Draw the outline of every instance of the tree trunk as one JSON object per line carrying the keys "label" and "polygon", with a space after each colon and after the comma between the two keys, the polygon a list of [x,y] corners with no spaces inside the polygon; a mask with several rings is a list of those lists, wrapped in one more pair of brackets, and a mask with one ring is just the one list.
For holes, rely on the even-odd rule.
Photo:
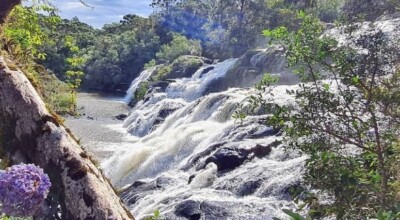
{"label": "tree trunk", "polygon": [[0,11],[0,30],[1,32],[1,27],[5,22],[7,18],[8,15],[15,6],[21,3],[21,0],[1,0]]}
{"label": "tree trunk", "polygon": [[14,67],[10,70],[12,66],[7,64],[4,58],[0,56],[0,144],[6,145],[6,152],[19,152],[26,160],[43,168],[49,175],[53,185],[50,192],[59,194],[58,200],[63,210],[62,217],[66,219],[80,219],[84,220],[97,219],[133,219],[132,215],[124,206],[110,184],[74,139],[58,121],[56,117],[50,114],[37,92],[23,73]]}

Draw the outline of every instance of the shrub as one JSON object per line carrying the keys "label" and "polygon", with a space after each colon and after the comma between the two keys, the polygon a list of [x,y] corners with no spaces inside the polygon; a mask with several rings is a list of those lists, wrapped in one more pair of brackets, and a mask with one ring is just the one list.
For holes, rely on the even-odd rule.
{"label": "shrub", "polygon": [[139,85],[137,90],[135,91],[134,96],[134,100],[136,101],[143,100],[147,93],[149,89],[149,83],[147,82],[141,82]]}
{"label": "shrub", "polygon": [[158,81],[164,79],[166,75],[172,71],[172,66],[170,65],[162,65],[156,69],[152,77],[151,78],[152,81]]}
{"label": "shrub", "polygon": [[[306,162],[307,171],[304,177],[305,183],[319,190],[317,194],[308,192],[303,198],[310,206],[310,214],[313,219],[334,215],[339,219],[362,219],[394,212],[397,208],[395,196],[396,192],[391,186],[398,188],[399,183],[395,173],[390,169],[398,158],[395,152],[399,145],[400,111],[400,72],[395,70],[395,63],[399,55],[397,46],[388,41],[387,37],[381,30],[372,28],[364,35],[353,35],[354,32],[348,33],[346,28],[342,28],[347,40],[343,45],[339,45],[335,40],[323,34],[323,28],[316,17],[299,13],[302,23],[298,31],[290,33],[284,28],[263,32],[286,48],[289,65],[294,68],[304,81],[297,90],[286,91],[296,98],[295,110],[288,110],[288,107],[276,104],[274,116],[268,121],[273,126],[283,128],[285,132],[285,143],[288,147],[302,151],[309,156]],[[319,201],[322,194],[332,202],[324,203]],[[328,81],[323,77],[331,77]]]}

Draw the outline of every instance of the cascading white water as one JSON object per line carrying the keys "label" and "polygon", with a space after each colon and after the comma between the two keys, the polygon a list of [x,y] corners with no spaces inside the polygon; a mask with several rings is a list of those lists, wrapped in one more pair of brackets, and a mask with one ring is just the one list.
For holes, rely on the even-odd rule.
{"label": "cascading white water", "polygon": [[176,82],[170,84],[166,91],[169,98],[180,98],[184,99],[188,101],[192,101],[198,98],[203,95],[203,93],[209,84],[214,80],[224,77],[228,70],[232,68],[232,66],[236,63],[238,59],[229,59],[217,64],[216,64],[212,70],[205,74],[201,75],[204,69],[200,69],[190,78],[177,79]]}
{"label": "cascading white water", "polygon": [[156,68],[157,67],[153,67],[148,69],[147,69],[142,72],[131,84],[129,89],[128,89],[125,97],[124,100],[127,103],[129,103],[132,99],[136,90],[137,90],[141,82],[147,81]]}
{"label": "cascading white water", "polygon": [[[213,80],[224,76],[236,63],[237,59],[231,59],[212,66],[215,68],[205,74],[202,68],[190,78],[178,79],[169,85],[165,92],[153,92],[147,100],[138,102],[124,123],[124,127],[137,138],[136,142],[124,148],[118,148],[113,157],[103,163],[102,168],[114,185],[121,188],[134,184],[122,193],[122,198],[130,207],[136,218],[142,219],[159,209],[165,219],[270,219],[274,217],[284,217],[281,208],[294,208],[294,204],[290,201],[288,194],[289,188],[295,186],[299,183],[305,157],[287,155],[277,141],[281,139],[273,130],[264,124],[264,116],[251,116],[242,122],[234,121],[231,116],[238,104],[255,91],[248,89],[233,88],[223,92],[206,95],[202,94]],[[287,102],[285,94],[286,86],[279,86],[274,90],[276,101]],[[135,81],[131,86],[138,85],[143,78]]]}

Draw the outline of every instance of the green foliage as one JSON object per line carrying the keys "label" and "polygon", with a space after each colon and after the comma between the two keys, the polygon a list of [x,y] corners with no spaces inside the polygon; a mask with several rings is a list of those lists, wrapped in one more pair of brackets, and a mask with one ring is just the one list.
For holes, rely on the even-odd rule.
{"label": "green foliage", "polygon": [[[43,45],[41,49],[49,55],[41,63],[49,69],[53,70],[58,77],[62,80],[67,81],[65,73],[71,69],[69,64],[64,61],[71,57],[72,53],[65,41],[65,36],[70,36],[73,40],[74,44],[81,49],[74,55],[86,60],[82,67],[85,77],[82,81],[82,88],[109,91],[119,91],[127,89],[129,82],[139,75],[143,68],[144,64],[155,58],[156,52],[160,50],[160,38],[158,34],[151,18],[144,18],[134,15],[126,15],[120,23],[115,23],[104,26],[102,30],[97,30],[75,18],[71,20],[64,20],[56,26],[55,31],[49,31],[48,33],[54,40],[54,44]],[[45,29],[50,29],[45,25],[43,25]]]}
{"label": "green foliage", "polygon": [[118,23],[107,24],[101,30],[97,30],[81,22],[76,18],[61,21],[52,31],[52,25],[41,22],[42,27],[47,30],[46,34],[53,40],[40,47],[41,53],[47,54],[46,59],[39,62],[52,71],[62,80],[66,80],[65,72],[69,71],[69,66],[65,63],[65,59],[70,56],[70,51],[64,44],[64,36],[71,36],[80,50],[76,56],[83,57],[88,61],[82,66],[85,74],[82,84],[83,89],[90,89],[112,91],[121,91],[126,90],[132,80],[138,76],[143,69],[151,67],[161,63],[171,63],[178,57],[182,55],[200,55],[215,59],[221,59],[240,56],[249,49],[258,46],[263,37],[259,34],[263,29],[276,27],[280,24],[285,24],[289,30],[294,30],[298,27],[299,19],[294,19],[296,10],[303,9],[318,14],[320,9],[327,8],[336,10],[340,0],[330,1],[323,1],[314,8],[305,8],[296,2],[279,0],[273,1],[236,1],[232,0],[224,1],[196,1],[192,0],[176,1],[153,1],[153,6],[160,9],[148,18],[144,18],[134,15],[127,15]]}
{"label": "green foliage", "polygon": [[172,65],[168,65],[164,64],[165,65],[162,65],[156,68],[155,72],[154,70],[154,74],[151,78],[152,81],[158,81],[164,79],[166,75],[167,76],[172,70]]}
{"label": "green foliage", "polygon": [[[16,6],[12,12],[8,21],[4,28],[5,45],[11,49],[10,52],[18,59],[24,62],[28,62],[28,60],[37,58],[40,59],[44,59],[46,55],[39,50],[39,47],[45,43],[51,41],[49,37],[41,27],[40,23],[46,24],[51,27],[57,24],[61,19],[55,14],[56,10],[57,9],[46,4],[35,4],[29,7]],[[40,15],[39,12],[44,12],[48,14],[48,16]]]}
{"label": "green foliage", "polygon": [[143,68],[148,69],[156,66],[157,64],[155,59],[153,59],[151,60],[143,66],[145,67]]}
{"label": "green foliage", "polygon": [[160,218],[160,214],[159,210],[155,210],[157,211],[154,211],[153,216],[150,217],[145,220],[162,220],[161,216]]}
{"label": "green foliage", "polygon": [[143,100],[147,93],[148,93],[149,87],[149,83],[147,82],[141,82],[139,85],[138,89],[135,91],[134,96],[134,100],[137,101]]}
{"label": "green foliage", "polygon": [[267,37],[274,38],[272,39],[282,38],[288,35],[288,31],[286,27],[282,26],[273,30],[269,30],[269,29],[263,31],[263,35]]}
{"label": "green foliage", "polygon": [[156,58],[162,63],[170,63],[176,59],[177,58],[183,55],[201,55],[201,46],[199,41],[191,40],[189,40],[184,36],[174,33],[172,33],[172,40],[169,44],[165,45],[162,45],[160,51],[156,53]]}
{"label": "green foliage", "polygon": [[264,74],[264,75],[260,82],[256,85],[256,89],[260,90],[265,89],[278,82],[279,80],[279,76],[268,74]]}
{"label": "green foliage", "polygon": [[[65,73],[66,77],[66,81],[71,90],[71,99],[73,103],[77,103],[76,97],[77,99],[77,89],[80,87],[84,73],[82,70],[82,65],[87,61],[82,57],[80,57],[77,55],[80,49],[79,48],[74,41],[74,39],[70,36],[66,36],[65,39],[65,46],[69,51],[70,55],[71,56],[66,58],[66,62],[67,66],[69,66],[70,69]],[[76,110],[76,104],[74,104],[73,107],[72,111],[75,112]]]}
{"label": "green foliage", "polygon": [[377,214],[376,219],[381,220],[396,220],[400,218],[400,210],[398,207],[397,210],[393,211],[379,211]]}
{"label": "green foliage", "polygon": [[203,55],[210,58],[221,59],[232,57],[239,57],[248,50],[257,46],[261,38],[259,34],[263,29],[274,27],[284,19],[293,24],[292,17],[287,14],[280,16],[282,10],[290,11],[298,6],[295,2],[286,4],[266,4],[271,1],[253,1],[249,0],[237,1],[233,0],[219,1],[202,1],[186,0],[180,1],[176,4],[168,3],[167,5],[165,1],[153,1],[154,5],[163,9],[156,15],[160,18],[158,21],[159,26],[164,27],[166,32],[171,31],[176,32],[185,36],[189,39],[193,39],[200,40],[203,48]]}
{"label": "green foliage", "polygon": [[41,62],[48,57],[45,51],[41,49],[46,45],[52,46],[54,43],[53,39],[48,33],[54,31],[55,26],[59,24],[61,20],[56,13],[58,10],[44,1],[33,1],[29,7],[18,6],[11,12],[10,17],[3,30],[4,32],[0,40],[0,44],[6,51],[5,56],[11,56],[12,59],[18,62],[18,65],[8,64],[11,66],[22,69],[43,98],[50,110],[60,113],[71,113],[71,109],[74,104],[72,101],[61,101],[64,97],[69,96],[70,90],[66,84],[58,81],[58,79],[44,69],[41,65],[37,65],[37,62]]}
{"label": "green foliage", "polygon": [[43,72],[37,76],[38,81],[39,90],[45,102],[50,110],[55,112],[59,114],[75,114],[74,109],[75,104],[76,106],[76,100],[71,100],[71,90],[69,86],[65,83],[58,80],[56,76],[46,72]]}
{"label": "green foliage", "polygon": [[[296,98],[295,112],[287,106],[274,105],[274,115],[269,119],[270,124],[284,129],[286,135],[285,142],[288,147],[300,150],[310,156],[306,162],[307,172],[304,179],[306,183],[319,190],[318,194],[303,192],[302,197],[310,206],[310,217],[319,218],[333,215],[340,219],[357,219],[377,216],[381,219],[391,218],[397,213],[394,209],[399,180],[390,168],[398,157],[393,153],[399,142],[399,128],[400,90],[399,71],[394,71],[397,48],[390,47],[383,33],[377,30],[367,35],[355,36],[343,29],[348,40],[347,44],[339,46],[336,41],[322,34],[323,29],[316,17],[300,12],[298,18],[302,21],[298,30],[292,33],[283,28],[263,32],[275,42],[285,46],[289,64],[305,82],[295,91],[286,91]],[[261,105],[274,100],[271,98],[263,97],[254,103]],[[270,86],[268,77],[262,81],[258,88],[266,89]],[[319,203],[320,194],[334,201],[328,204]],[[354,45],[370,52],[360,54],[350,46]],[[324,80],[328,75],[331,80]]]}
{"label": "green foliage", "polygon": [[[279,80],[279,76],[266,73],[263,77],[260,82],[255,85],[255,88],[260,91],[256,95],[252,95],[245,99],[242,103],[238,104],[235,111],[232,116],[235,120],[239,120],[241,121],[245,119],[247,115],[251,114],[258,108],[264,108],[264,113],[272,113],[276,111],[275,106],[268,103],[273,101],[272,85],[276,84]],[[271,96],[268,99],[264,94]]]}
{"label": "green foliage", "polygon": [[287,209],[283,209],[282,211],[286,214],[292,218],[292,220],[307,220],[299,214]]}
{"label": "green foliage", "polygon": [[88,60],[84,68],[87,75],[87,79],[83,84],[84,88],[103,90],[125,90],[129,86],[129,82],[139,75],[143,69],[146,63],[155,58],[156,52],[160,50],[160,38],[156,32],[153,22],[150,18],[143,18],[133,15],[127,15],[119,24],[115,23],[110,25],[106,25],[100,32],[96,34],[96,38],[93,42],[93,46],[88,47],[85,56]]}

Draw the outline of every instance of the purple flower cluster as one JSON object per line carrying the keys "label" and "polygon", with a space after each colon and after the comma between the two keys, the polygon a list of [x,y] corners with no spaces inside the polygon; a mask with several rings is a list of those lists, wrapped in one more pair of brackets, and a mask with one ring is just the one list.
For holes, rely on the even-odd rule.
{"label": "purple flower cluster", "polygon": [[11,216],[22,217],[33,216],[40,207],[46,198],[51,186],[50,180],[47,174],[44,173],[42,169],[32,164],[20,164],[8,168],[4,171],[0,171],[0,201],[2,205],[2,212],[7,215]]}

